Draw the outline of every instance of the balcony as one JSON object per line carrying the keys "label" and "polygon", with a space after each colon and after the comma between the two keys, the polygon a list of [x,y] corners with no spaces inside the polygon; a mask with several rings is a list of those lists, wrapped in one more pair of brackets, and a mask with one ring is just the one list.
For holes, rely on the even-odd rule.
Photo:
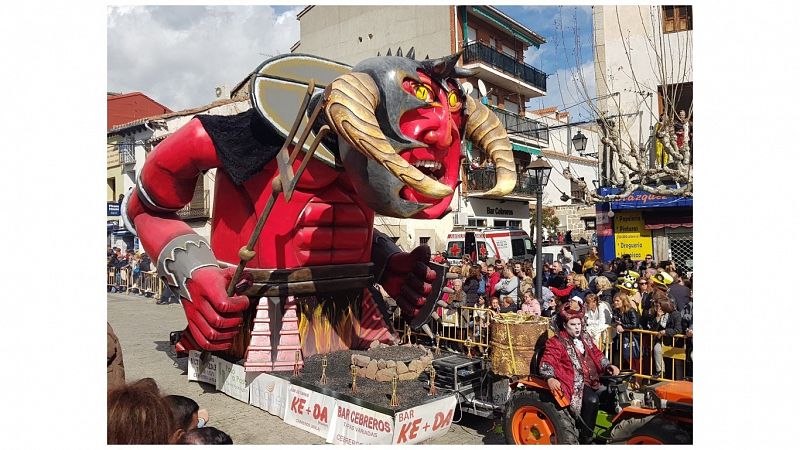
{"label": "balcony", "polygon": [[[463,61],[463,67],[479,71],[478,76],[499,86],[515,91],[520,88],[522,94],[531,97],[542,96],[546,94],[546,74],[542,71],[517,60],[488,46],[478,42],[474,42],[464,46]],[[480,65],[485,65],[498,70],[512,79],[512,83],[502,77],[498,76],[491,71],[481,70]]]}
{"label": "balcony", "polygon": [[518,137],[537,141],[545,146],[549,145],[549,134],[547,125],[541,122],[533,120],[500,108],[490,106],[506,129],[510,137]]}
{"label": "balcony", "polygon": [[210,213],[209,190],[203,190],[201,191],[196,191],[192,201],[181,209],[177,211],[177,215],[184,220],[206,219],[210,218]]}
{"label": "balcony", "polygon": [[[110,168],[112,162],[117,163],[114,165],[123,164],[121,165],[134,164],[136,163],[135,154],[135,147],[133,143],[118,143],[109,149],[107,157],[107,164]],[[112,155],[111,152],[116,153],[116,155]]]}
{"label": "balcony", "polygon": [[[485,168],[471,169],[469,164],[463,165],[464,177],[464,183],[462,185],[467,195],[471,196],[482,197],[483,193],[493,188],[496,182],[496,173],[494,168]],[[526,174],[521,174],[517,173],[517,182],[512,192],[504,197],[505,198],[528,200],[535,198],[532,184],[533,182],[532,177]]]}

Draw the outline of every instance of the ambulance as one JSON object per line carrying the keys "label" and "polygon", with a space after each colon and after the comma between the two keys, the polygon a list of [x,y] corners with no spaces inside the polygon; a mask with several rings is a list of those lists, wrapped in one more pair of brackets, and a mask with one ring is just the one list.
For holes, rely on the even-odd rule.
{"label": "ambulance", "polygon": [[486,261],[489,257],[506,261],[510,259],[519,260],[535,260],[535,246],[527,232],[521,229],[504,229],[492,229],[453,231],[448,234],[447,239],[446,257],[451,264],[460,264],[462,258],[465,254],[471,256],[473,261],[477,260]]}

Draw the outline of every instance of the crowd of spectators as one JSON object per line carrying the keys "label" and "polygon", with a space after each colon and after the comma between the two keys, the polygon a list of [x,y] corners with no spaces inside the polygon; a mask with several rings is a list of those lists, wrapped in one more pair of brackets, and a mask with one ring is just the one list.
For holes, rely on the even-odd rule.
{"label": "crowd of spectators", "polygon": [[[485,261],[473,262],[467,254],[458,264],[451,265],[448,271],[459,276],[448,284],[455,291],[449,294],[445,293],[439,301],[439,319],[445,326],[454,323],[456,314],[477,335],[487,328],[489,319],[496,313],[512,313],[552,317],[563,302],[572,302],[577,307],[586,307],[585,329],[601,346],[604,330],[610,331],[614,353],[628,360],[631,368],[638,370],[638,360],[643,351],[648,359],[652,356],[654,367],[652,371],[655,376],[664,376],[663,346],[676,344],[662,342],[676,335],[693,336],[693,318],[692,276],[676,267],[671,260],[656,264],[650,254],[640,261],[633,261],[628,254],[605,263],[600,260],[596,247],[584,258],[575,260],[567,246],[557,262],[544,263],[542,273],[542,294],[540,299],[535,296],[535,268],[530,260],[520,261],[489,258]],[[652,331],[646,343],[626,332],[634,329]],[[478,308],[473,318],[460,309],[465,307]],[[446,263],[445,255],[436,255],[433,260]],[[687,355],[691,352],[691,343],[687,342]]]}
{"label": "crowd of spectators", "polygon": [[109,271],[114,270],[115,276],[115,282],[111,287],[111,292],[123,292],[126,288],[125,283],[122,283],[122,279],[132,275],[132,279],[133,283],[130,288],[133,292],[144,293],[141,289],[143,273],[153,273],[153,268],[152,261],[149,255],[143,252],[135,252],[129,248],[123,253],[120,247],[107,247],[107,267]]}

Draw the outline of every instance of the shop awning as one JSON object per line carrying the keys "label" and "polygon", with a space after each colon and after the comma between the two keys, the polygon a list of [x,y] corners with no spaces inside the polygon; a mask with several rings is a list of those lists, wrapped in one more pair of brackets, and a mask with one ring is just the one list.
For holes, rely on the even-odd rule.
{"label": "shop awning", "polygon": [[684,227],[691,228],[693,225],[693,216],[685,214],[675,214],[652,212],[646,212],[644,215],[644,223],[645,229],[653,230],[667,228],[677,228]]}
{"label": "shop awning", "polygon": [[532,155],[537,156],[541,154],[541,150],[537,148],[516,143],[512,143],[512,150],[517,151],[528,153]]}

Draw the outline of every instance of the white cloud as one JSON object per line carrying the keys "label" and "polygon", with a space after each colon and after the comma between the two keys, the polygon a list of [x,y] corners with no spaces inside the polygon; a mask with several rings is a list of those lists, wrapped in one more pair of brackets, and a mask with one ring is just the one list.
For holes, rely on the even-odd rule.
{"label": "white cloud", "polygon": [[214,100],[214,88],[219,85],[231,87],[243,79],[263,61],[270,56],[286,52],[299,38],[299,22],[294,18],[301,8],[294,8],[279,14],[270,6],[140,6],[136,7],[110,7],[107,15],[108,51],[108,90],[118,92],[140,91],[175,111],[207,104]]}

